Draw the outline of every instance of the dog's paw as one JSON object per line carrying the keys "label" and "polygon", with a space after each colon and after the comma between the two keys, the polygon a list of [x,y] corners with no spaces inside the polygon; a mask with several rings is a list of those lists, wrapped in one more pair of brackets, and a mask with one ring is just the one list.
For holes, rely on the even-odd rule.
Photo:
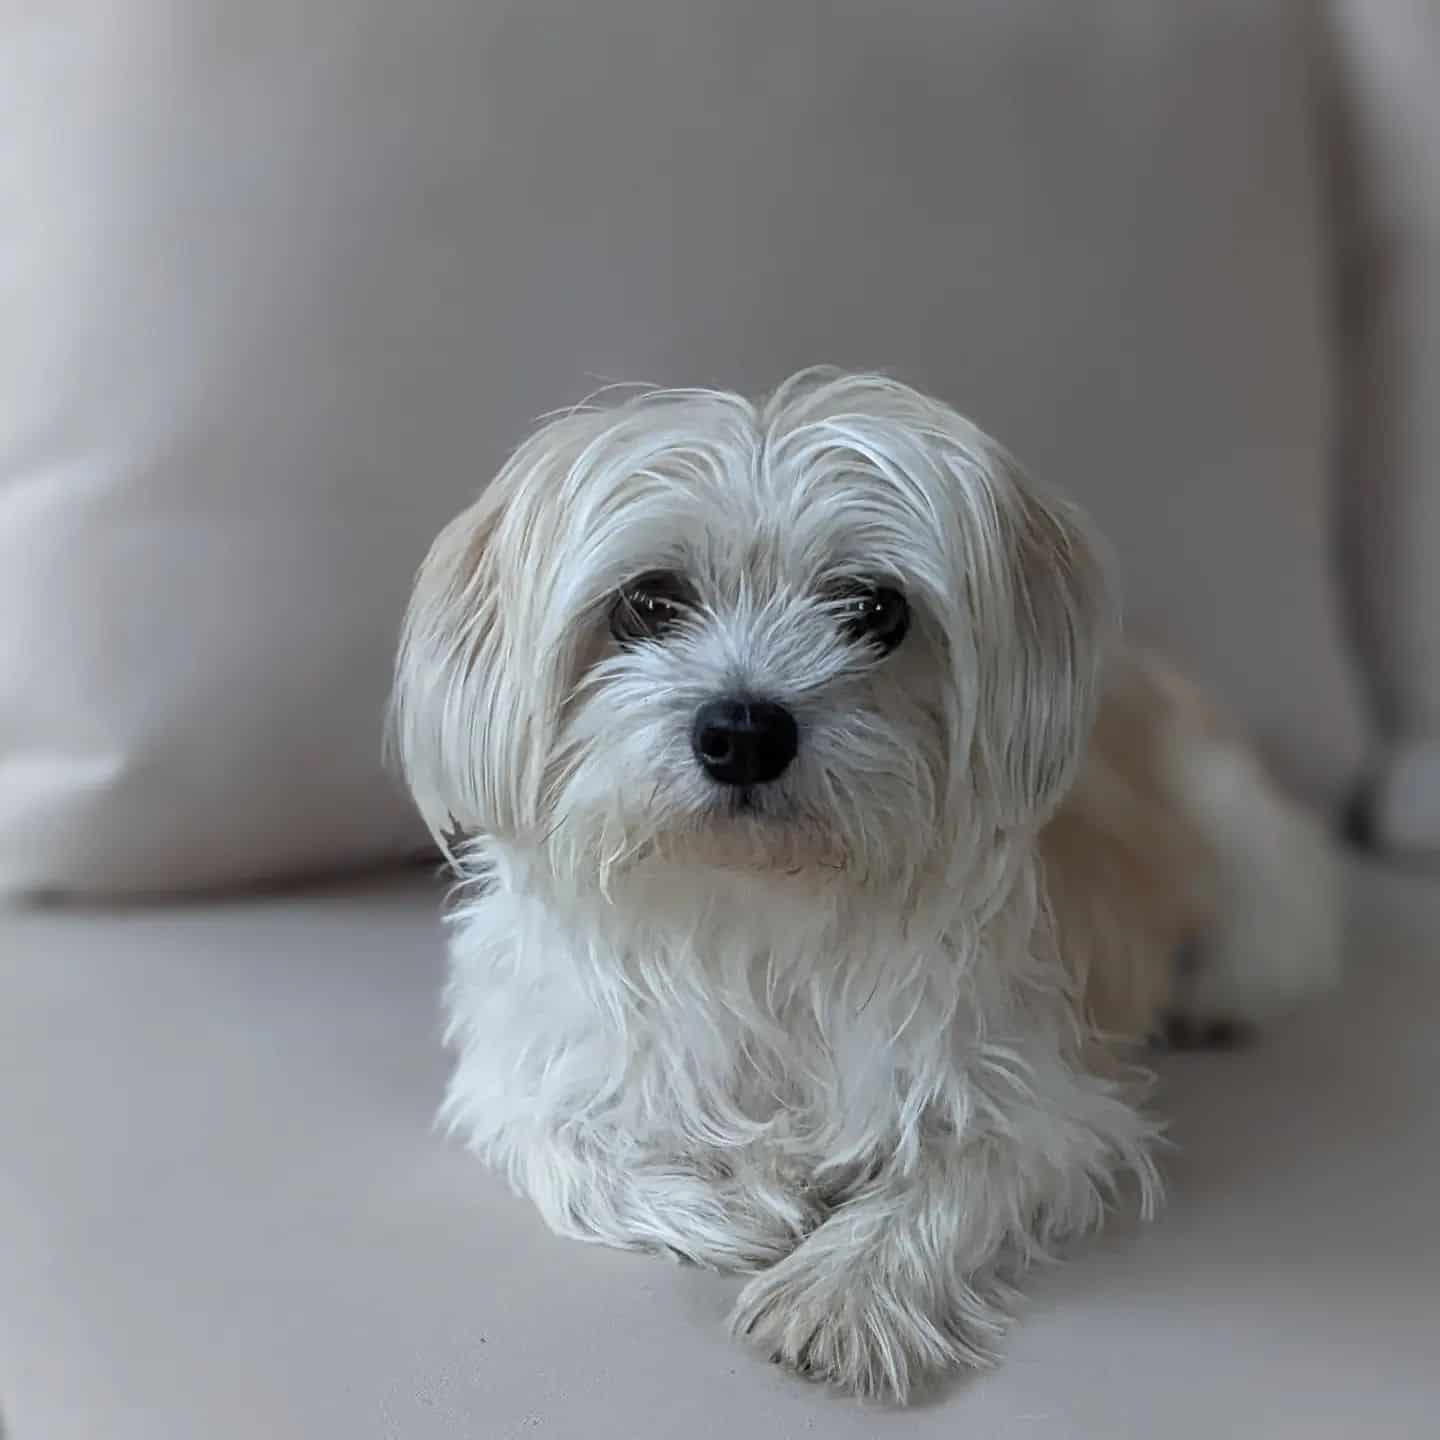
{"label": "dog's paw", "polygon": [[1173,980],[1170,1004],[1155,1016],[1149,1039],[1152,1048],[1179,1051],[1209,1050],[1224,1051],[1239,1049],[1254,1038],[1255,1028],[1248,1020],[1228,1006],[1223,992],[1217,994],[1210,984],[1208,971],[1212,963],[1204,937],[1189,936],[1178,948],[1173,959]]}
{"label": "dog's paw", "polygon": [[828,1255],[817,1265],[802,1249],[746,1284],[731,1316],[731,1331],[756,1346],[773,1361],[806,1378],[833,1383],[860,1397],[903,1405],[916,1390],[947,1371],[993,1364],[1007,1316],[967,1286],[964,1299],[926,1285],[912,1292],[893,1275],[876,1275],[863,1258],[847,1265],[844,1255]]}
{"label": "dog's paw", "polygon": [[1177,1051],[1211,1050],[1216,1051],[1230,1051],[1242,1048],[1255,1038],[1255,1028],[1245,1021],[1222,1015],[1193,1015],[1180,1011],[1167,1011],[1161,1018],[1161,1026],[1152,1039],[1156,1047]]}
{"label": "dog's paw", "polygon": [[1232,746],[1201,746],[1181,752],[1175,779],[1193,823],[1204,833],[1214,856],[1211,915],[1178,957],[1169,1009],[1170,1043],[1177,1048],[1232,1048],[1250,1033],[1289,1012],[1299,1003],[1332,987],[1339,978],[1342,953],[1342,873],[1328,837],[1316,821],[1281,793],[1249,752]]}

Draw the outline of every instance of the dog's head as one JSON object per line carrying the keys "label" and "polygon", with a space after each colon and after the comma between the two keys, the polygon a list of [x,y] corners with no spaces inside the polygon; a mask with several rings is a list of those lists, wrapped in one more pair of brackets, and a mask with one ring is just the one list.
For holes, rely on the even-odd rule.
{"label": "dog's head", "polygon": [[554,419],[523,445],[477,502],[442,532],[420,572],[401,644],[392,726],[406,776],[433,834],[476,833],[530,850],[572,885],[607,887],[623,874],[675,865],[757,871],[771,879],[824,870],[836,883],[887,884],[1037,825],[1068,786],[1089,726],[1111,606],[1094,548],[1075,512],[1036,490],[996,445],[947,407],[884,377],[808,371],[761,403],[714,391],[665,392]]}

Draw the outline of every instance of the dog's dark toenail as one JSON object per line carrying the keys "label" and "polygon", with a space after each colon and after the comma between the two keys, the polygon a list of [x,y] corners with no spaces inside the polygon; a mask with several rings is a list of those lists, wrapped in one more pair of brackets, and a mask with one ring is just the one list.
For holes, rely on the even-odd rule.
{"label": "dog's dark toenail", "polygon": [[1225,1051],[1238,1049],[1248,1042],[1252,1033],[1249,1027],[1242,1021],[1227,1017],[1219,1017],[1198,1021],[1182,1014],[1171,1014],[1164,1017],[1161,1035],[1155,1038],[1155,1043],[1165,1045],[1176,1051],[1216,1050]]}
{"label": "dog's dark toenail", "polygon": [[1175,1050],[1187,1050],[1196,1048],[1197,1038],[1195,1028],[1189,1018],[1179,1014],[1167,1016],[1164,1021],[1163,1032],[1165,1043]]}
{"label": "dog's dark toenail", "polygon": [[1243,1023],[1232,1019],[1217,1019],[1206,1023],[1201,1034],[1201,1042],[1204,1047],[1221,1050],[1234,1050],[1245,1044],[1249,1037],[1249,1032]]}

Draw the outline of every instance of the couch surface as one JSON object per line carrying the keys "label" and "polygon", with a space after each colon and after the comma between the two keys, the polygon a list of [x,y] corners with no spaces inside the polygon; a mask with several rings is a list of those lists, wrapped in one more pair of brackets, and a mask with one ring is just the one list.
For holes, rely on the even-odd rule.
{"label": "couch surface", "polygon": [[1005,1365],[907,1414],[868,1409],[784,1376],[724,1337],[722,1319],[736,1280],[554,1238],[492,1175],[430,1128],[445,1073],[435,1002],[443,971],[439,885],[424,875],[358,882],[324,893],[113,911],[31,911],[0,916],[0,1237],[0,1395],[12,1440],[508,1440],[824,1437],[1265,1437],[1417,1437],[1433,1433],[1439,1396],[1440,1110],[1434,1103],[1434,1016],[1440,1008],[1440,883],[1357,868],[1346,986],[1244,1053],[1165,1058],[1158,1104],[1172,1117],[1171,1204],[1153,1226],[1120,1222],[1069,1265],[1037,1276]]}

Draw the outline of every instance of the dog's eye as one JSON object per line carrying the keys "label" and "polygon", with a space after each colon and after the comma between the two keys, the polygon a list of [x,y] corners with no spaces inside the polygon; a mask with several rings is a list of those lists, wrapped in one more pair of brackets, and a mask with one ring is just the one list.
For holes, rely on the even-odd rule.
{"label": "dog's eye", "polygon": [[879,648],[884,654],[894,650],[904,639],[909,627],[910,611],[904,595],[897,589],[885,586],[860,584],[845,587],[835,596],[834,605],[841,629],[851,640],[867,642]]}
{"label": "dog's eye", "polygon": [[694,605],[693,592],[679,576],[669,572],[652,572],[629,582],[621,588],[610,609],[610,628],[615,638],[623,643],[659,638],[676,625]]}

